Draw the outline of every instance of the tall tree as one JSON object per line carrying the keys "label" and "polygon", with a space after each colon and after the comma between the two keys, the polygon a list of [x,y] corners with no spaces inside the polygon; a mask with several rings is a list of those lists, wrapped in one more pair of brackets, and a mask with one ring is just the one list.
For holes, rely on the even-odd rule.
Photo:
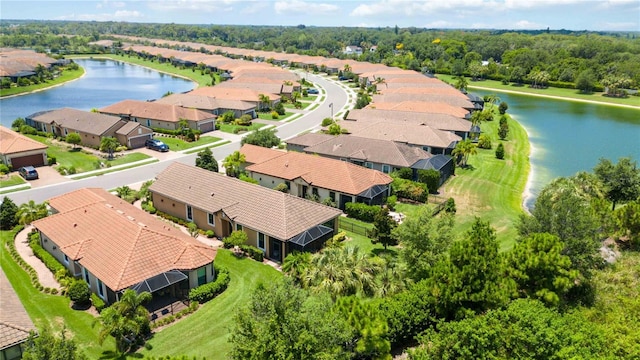
{"label": "tall tree", "polygon": [[219,168],[217,160],[214,157],[210,148],[206,147],[198,153],[195,162],[195,166],[214,172],[218,172]]}
{"label": "tall tree", "polygon": [[392,230],[398,225],[393,218],[389,215],[389,210],[387,207],[383,207],[375,214],[374,219],[373,237],[372,242],[375,243],[379,243],[383,244],[385,250],[387,250],[388,246],[397,244],[397,239],[391,235]]}
{"label": "tall tree", "polygon": [[467,166],[469,156],[477,154],[477,146],[470,139],[466,139],[457,143],[456,146],[452,152],[452,155],[459,158],[459,164],[463,167]]}
{"label": "tall tree", "polygon": [[122,295],[119,301],[104,309],[97,320],[101,326],[99,334],[99,340],[101,344],[109,335],[114,336],[116,343],[116,351],[121,354],[131,350],[131,344],[144,335],[149,332],[149,314],[143,304],[151,300],[151,293],[145,292],[139,294],[128,288]]}
{"label": "tall tree", "polygon": [[466,92],[468,85],[468,81],[465,76],[460,75],[460,76],[455,77],[456,83],[455,81],[454,87],[459,90],[463,92]]}
{"label": "tall tree", "polygon": [[365,302],[354,296],[340,298],[336,301],[335,310],[340,314],[341,318],[345,319],[352,329],[354,336],[355,344],[351,343],[349,345],[352,355],[351,359],[364,359],[391,360],[390,352],[391,348],[390,342],[387,338],[388,328],[386,321],[370,302]]}
{"label": "tall tree", "polygon": [[283,273],[292,279],[296,285],[302,285],[304,277],[311,264],[312,254],[308,252],[294,252],[289,254],[288,254],[283,263],[282,268]]}
{"label": "tall tree", "polygon": [[60,336],[54,336],[49,328],[45,328],[38,334],[31,332],[27,340],[24,344],[24,349],[22,355],[22,360],[83,360],[88,359],[80,349],[79,350],[75,340],[67,337],[65,329],[61,330]]}
{"label": "tall tree", "polygon": [[29,202],[21,204],[16,215],[19,223],[24,225],[28,225],[32,222],[39,219],[46,217],[48,214],[47,203],[35,203],[32,199]]}
{"label": "tall tree", "polygon": [[236,178],[240,176],[241,172],[240,168],[246,161],[244,154],[240,153],[239,151],[235,151],[224,159],[222,164],[225,170],[227,176],[236,177]]}
{"label": "tall tree", "polygon": [[618,163],[614,165],[610,160],[602,158],[593,170],[596,175],[604,185],[606,193],[606,197],[612,202],[612,210],[615,210],[616,203],[630,201],[640,198],[640,168],[638,168],[636,162],[627,157],[618,159]]}
{"label": "tall tree", "polygon": [[250,144],[263,147],[270,148],[280,145],[281,140],[276,134],[276,129],[259,129],[242,138],[241,144]]}
{"label": "tall tree", "polygon": [[114,137],[103,137],[101,140],[100,147],[100,151],[106,152],[108,153],[108,157],[109,159],[113,159],[113,154],[114,152],[120,144],[116,138]]}
{"label": "tall tree", "polygon": [[268,95],[264,94],[259,94],[259,99],[258,97],[259,103],[259,109],[260,111],[264,111],[269,109],[271,104],[271,101]]}
{"label": "tall tree", "polygon": [[19,223],[18,222],[17,214],[19,210],[18,206],[8,197],[4,196],[0,208],[0,230],[9,230]]}

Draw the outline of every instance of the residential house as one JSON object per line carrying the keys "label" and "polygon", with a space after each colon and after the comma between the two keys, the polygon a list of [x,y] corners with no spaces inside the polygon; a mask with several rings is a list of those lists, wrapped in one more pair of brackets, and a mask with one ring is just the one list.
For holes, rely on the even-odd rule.
{"label": "residential house", "polygon": [[215,276],[213,264],[217,250],[198,241],[172,226],[100,188],[84,188],[50,199],[49,204],[55,214],[31,223],[40,235],[40,245],[58,260],[75,276],[84,279],[95,293],[108,303],[116,302],[124,290],[133,289],[138,292],[147,291],[153,293],[160,291],[176,298],[185,298],[191,288],[213,281]]}
{"label": "residential house", "polygon": [[16,170],[23,166],[40,166],[47,165],[47,146],[35,140],[29,138],[10,129],[0,126],[0,157],[2,162]]}
{"label": "residential house", "polygon": [[1,268],[0,270],[0,359],[5,360],[17,360],[22,358],[22,345],[28,338],[31,331],[37,332],[37,330],[4,272]]}
{"label": "residential house", "polygon": [[281,192],[239,180],[222,174],[175,162],[159,174],[149,189],[152,195],[154,207],[167,214],[196,223],[200,229],[212,230],[220,238],[228,237],[233,230],[242,230],[248,235],[248,244],[263,250],[267,258],[280,262],[292,251],[315,251],[321,248],[326,241],[332,237],[337,228],[337,219],[342,214],[340,210]]}
{"label": "residential house", "polygon": [[343,51],[343,54],[348,55],[358,55],[356,56],[362,55],[363,51],[361,47],[357,46],[346,46]]}
{"label": "residential house", "polygon": [[456,96],[451,96],[444,94],[420,94],[398,93],[386,93],[388,94],[373,95],[372,100],[374,104],[379,102],[382,103],[398,103],[408,101],[412,101],[434,103],[442,103],[456,107],[463,108],[468,112],[481,109],[471,102],[468,98]]}
{"label": "residential house", "polygon": [[[217,99],[234,100],[249,102],[255,105],[258,111],[259,111],[265,108],[273,108],[281,99],[280,95],[272,93],[263,93],[259,91],[243,87],[239,88],[228,88],[220,87],[220,84],[212,87],[203,87],[192,90],[187,94],[196,95],[202,95],[212,97]],[[260,102],[261,95],[265,95],[269,100],[269,104],[264,104]]]}
{"label": "residential house", "polygon": [[468,118],[470,115],[470,111],[458,106],[451,105],[441,102],[411,101],[403,101],[399,102],[379,102],[371,103],[364,108],[372,109],[389,110],[403,111],[427,113],[436,113],[447,114],[461,118]]}
{"label": "residential house", "polygon": [[219,116],[229,111],[234,113],[235,118],[239,118],[243,115],[248,114],[252,119],[257,118],[256,106],[255,103],[240,100],[224,99],[219,99],[203,95],[196,95],[189,93],[184,94],[174,94],[166,96],[155,101],[155,102],[165,104],[170,104],[184,107],[197,109],[203,111]]}
{"label": "residential house", "polygon": [[[280,156],[275,156],[266,161],[248,166],[245,169],[249,176],[258,181],[260,185],[272,188],[280,183],[284,183],[288,186],[290,194],[306,198],[314,198],[321,202],[329,199],[343,210],[347,202],[362,202],[371,205],[378,205],[383,203],[389,194],[389,185],[392,181],[391,177],[379,171],[338,160],[296,152],[287,152]],[[264,151],[268,152],[273,150],[258,147],[253,145],[246,144],[240,149],[240,153]]]}
{"label": "residential house", "polygon": [[150,128],[159,128],[171,130],[176,130],[180,129],[180,120],[186,120],[190,128],[203,132],[207,132],[215,130],[216,115],[196,109],[188,108],[176,105],[153,102],[133,100],[126,100],[101,108],[99,111],[104,114],[116,115],[126,121],[131,121],[140,123]]}

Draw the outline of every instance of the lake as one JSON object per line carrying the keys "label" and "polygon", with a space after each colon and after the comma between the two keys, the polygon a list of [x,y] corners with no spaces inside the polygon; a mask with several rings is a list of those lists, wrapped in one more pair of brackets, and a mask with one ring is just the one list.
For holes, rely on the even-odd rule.
{"label": "lake", "polygon": [[573,175],[580,171],[591,171],[600,158],[607,158],[615,162],[621,157],[630,157],[640,163],[640,110],[611,106],[559,100],[530,96],[488,91],[472,90],[472,92],[482,96],[493,92],[509,105],[507,112],[526,128],[532,148],[530,159],[533,175],[530,179],[530,194],[526,195],[525,206],[531,209],[540,190],[556,177]]}
{"label": "lake", "polygon": [[25,117],[39,111],[68,107],[87,111],[93,108],[100,108],[126,99],[143,100],[157,99],[169,91],[176,93],[192,90],[196,86],[194,82],[162,73],[139,66],[110,60],[74,59],[86,72],[82,78],[76,80],[54,88],[25,95],[0,99],[0,122],[3,126],[10,127],[12,122],[19,117]]}

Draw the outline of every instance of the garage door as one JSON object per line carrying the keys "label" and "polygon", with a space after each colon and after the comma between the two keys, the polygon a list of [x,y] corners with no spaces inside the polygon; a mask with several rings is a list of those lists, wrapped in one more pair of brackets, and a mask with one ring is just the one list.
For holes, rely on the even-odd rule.
{"label": "garage door", "polygon": [[213,131],[214,129],[214,122],[207,122],[209,123],[200,124],[198,129],[204,133],[205,132]]}
{"label": "garage door", "polygon": [[17,169],[24,166],[40,166],[44,165],[44,159],[42,154],[31,155],[11,158],[11,162],[13,169]]}
{"label": "garage door", "polygon": [[139,136],[141,137],[132,138],[129,140],[131,148],[137,148],[144,147],[147,139],[151,139],[152,138],[152,134],[148,134],[148,136]]}

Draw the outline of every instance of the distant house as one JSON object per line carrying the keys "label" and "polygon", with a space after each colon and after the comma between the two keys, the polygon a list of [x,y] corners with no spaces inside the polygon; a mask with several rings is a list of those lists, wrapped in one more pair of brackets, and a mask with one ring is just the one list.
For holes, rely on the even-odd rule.
{"label": "distant house", "polygon": [[[290,194],[306,198],[316,198],[320,201],[330,200],[343,210],[347,202],[362,202],[371,205],[378,205],[383,203],[389,194],[389,185],[392,181],[391,177],[379,171],[367,168],[343,161],[295,152],[284,152],[279,156],[269,156],[271,159],[245,167],[246,172],[262,186],[273,188],[280,183],[284,183],[288,186]],[[240,149],[241,153],[262,151],[271,153],[273,150],[246,144]]]}
{"label": "distant house", "polygon": [[2,269],[0,270],[0,359],[5,360],[16,360],[22,358],[22,345],[28,338],[31,331],[37,332],[37,329],[33,323],[17,295],[14,289]]}
{"label": "distant house", "polygon": [[153,132],[150,128],[138,124],[134,125],[130,124],[120,118],[121,117],[67,108],[51,110],[39,112],[26,117],[26,123],[41,131],[51,133],[55,136],[64,137],[70,133],[74,132],[79,134],[83,145],[98,148],[103,137],[116,137],[121,144],[130,148],[136,148],[143,147],[146,140],[152,138]]}
{"label": "distant house", "polygon": [[248,236],[248,244],[261,249],[269,259],[280,262],[292,251],[315,251],[321,248],[327,240],[331,238],[337,228],[337,219],[342,214],[340,210],[287,194],[199,168],[175,162],[158,175],[156,180],[149,189],[152,195],[154,206],[160,211],[197,224],[199,228],[212,230],[220,238],[228,237],[234,230],[243,230]]}
{"label": "distant house", "polygon": [[40,234],[40,244],[75,276],[84,279],[89,285],[92,291],[108,303],[117,301],[125,289],[132,289],[138,292],[147,291],[153,293],[159,291],[181,299],[187,297],[189,289],[213,281],[215,276],[213,262],[216,256],[216,249],[200,242],[185,234],[178,229],[113,195],[103,189],[93,188],[84,188],[50,199],[49,204],[55,214],[31,223]]}
{"label": "distant house", "polygon": [[2,162],[16,170],[23,166],[40,166],[47,165],[47,146],[35,140],[29,138],[10,129],[0,126],[0,157]]}
{"label": "distant house", "polygon": [[[236,100],[249,102],[256,106],[257,110],[259,111],[266,107],[272,108],[281,101],[281,97],[279,94],[271,93],[265,93],[245,87],[236,88],[232,87],[226,87],[215,86],[211,87],[204,87],[198,88],[188,93],[192,95],[202,95],[212,97],[216,99]],[[269,104],[261,104],[260,99],[261,95],[265,95],[269,100]]]}
{"label": "distant house", "polygon": [[152,102],[133,100],[125,100],[99,109],[100,113],[118,116],[125,121],[134,121],[150,128],[161,128],[171,130],[175,130],[179,129],[179,121],[186,120],[190,128],[206,132],[215,130],[216,115],[200,110],[188,108],[176,105]]}
{"label": "distant house", "polygon": [[239,118],[243,115],[248,114],[252,119],[257,118],[256,105],[255,103],[241,100],[219,99],[203,95],[196,95],[188,93],[184,94],[173,94],[159,99],[154,102],[158,103],[176,105],[188,108],[192,108],[204,111],[219,116],[229,111],[234,113],[235,118]]}
{"label": "distant house", "polygon": [[357,46],[346,46],[343,51],[343,54],[348,55],[362,55],[363,51],[361,47]]}

